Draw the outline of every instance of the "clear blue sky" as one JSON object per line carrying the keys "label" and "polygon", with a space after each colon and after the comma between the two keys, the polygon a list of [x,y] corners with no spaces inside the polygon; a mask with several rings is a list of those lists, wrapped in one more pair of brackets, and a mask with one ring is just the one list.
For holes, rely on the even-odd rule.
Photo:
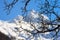
{"label": "clear blue sky", "polygon": [[[23,13],[21,12],[21,8],[25,4],[21,2],[20,4],[20,1],[18,3],[16,3],[16,5],[14,5],[13,9],[11,10],[11,13],[9,15],[7,15],[6,11],[4,11],[4,6],[6,6],[4,5],[4,1],[3,0],[0,0],[0,20],[11,20],[16,17],[17,15],[21,15]],[[36,9],[36,7],[32,5],[34,5],[33,1],[31,1],[33,3],[29,4],[30,7],[27,7],[28,9]],[[7,3],[10,3],[12,1],[8,0],[8,2]],[[33,4],[31,5],[31,4]],[[32,7],[31,7],[32,6]]]}
{"label": "clear blue sky", "polygon": [[[17,15],[21,15],[22,14],[21,9],[21,7],[25,4],[19,1],[21,0],[18,1],[20,2],[16,3],[16,5],[14,5],[13,9],[12,9],[10,14],[8,16],[6,12],[6,11],[3,10],[5,5],[4,6],[4,1],[2,0],[0,0],[0,20],[11,20],[17,16]],[[30,1],[29,5],[27,7],[28,10],[33,9],[37,11],[38,11],[40,10],[36,10],[39,9],[37,7],[38,3],[37,5],[38,2],[35,1],[34,3],[34,0],[33,0],[31,1]],[[58,8],[57,8],[54,10],[58,12],[58,14],[60,14],[60,9]],[[9,3],[13,0],[8,0],[8,4]],[[35,2],[36,2],[36,3],[35,4]],[[42,1],[42,3],[43,3],[43,2]],[[60,6],[60,3],[59,4]]]}
{"label": "clear blue sky", "polygon": [[[5,6],[3,2],[5,1],[1,0],[0,3],[0,20],[11,20],[19,14],[22,14],[20,12],[20,8],[19,8],[21,4],[17,3],[11,11],[11,12],[8,16],[5,10],[4,12],[4,6]],[[9,0],[9,1],[10,1],[11,0]],[[16,7],[16,5],[17,5],[17,6]]]}

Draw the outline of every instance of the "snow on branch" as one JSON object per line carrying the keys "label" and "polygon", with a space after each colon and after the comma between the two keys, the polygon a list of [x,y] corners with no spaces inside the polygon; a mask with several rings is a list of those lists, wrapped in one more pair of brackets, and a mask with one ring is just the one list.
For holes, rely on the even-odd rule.
{"label": "snow on branch", "polygon": [[[23,16],[20,15],[18,15],[18,17],[13,20],[14,22],[13,23],[9,23],[8,21],[0,21],[0,32],[4,33],[5,35],[8,35],[11,38],[11,37],[14,37],[12,39],[15,38],[17,40],[17,39],[22,39],[23,38],[23,39],[27,39],[30,38],[30,39],[34,39],[34,36],[33,36],[34,34],[37,35],[39,33],[41,34],[41,33],[47,33],[48,31],[49,33],[53,31],[56,31],[59,30],[60,27],[60,24],[59,25],[55,24],[54,23],[52,24],[50,22],[49,18],[43,14],[40,14],[41,13],[35,12],[35,10],[32,10],[29,14],[27,14],[27,16],[24,18]],[[33,37],[33,38],[32,38]]]}

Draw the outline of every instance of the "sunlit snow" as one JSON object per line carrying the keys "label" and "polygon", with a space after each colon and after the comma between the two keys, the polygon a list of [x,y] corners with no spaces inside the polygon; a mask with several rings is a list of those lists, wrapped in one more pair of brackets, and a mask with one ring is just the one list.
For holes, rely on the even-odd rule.
{"label": "sunlit snow", "polygon": [[[35,13],[34,9],[27,17],[27,18],[23,19],[23,16],[20,15],[18,15],[18,17],[16,19],[15,18],[13,23],[11,23],[7,21],[2,21],[0,20],[0,32],[4,33],[5,35],[7,35],[7,36],[11,37],[11,36],[16,38],[16,40],[18,40],[18,39],[24,39],[24,40],[36,40],[37,39],[37,40],[53,40],[49,38],[49,39],[42,36],[41,36],[41,34],[37,34],[34,36],[31,33],[28,32],[28,29],[30,32],[34,30],[33,26],[31,26],[32,23],[35,23],[33,24],[36,28],[39,28],[42,25],[37,23],[37,21],[36,21],[38,17],[40,19],[39,15]],[[45,22],[46,20],[49,20],[49,18],[46,16],[45,15],[41,14],[41,16],[43,16],[43,18]],[[49,32],[45,33],[45,35],[50,33]],[[31,20],[32,21],[30,25],[30,21],[29,20]],[[27,19],[27,18],[29,18]],[[34,20],[33,20],[34,19]],[[38,21],[39,22],[39,21]],[[26,29],[26,30],[25,30]],[[40,30],[40,29],[39,29]],[[26,31],[27,31],[27,32]],[[30,37],[31,36],[31,37]],[[59,39],[59,38],[58,39]]]}

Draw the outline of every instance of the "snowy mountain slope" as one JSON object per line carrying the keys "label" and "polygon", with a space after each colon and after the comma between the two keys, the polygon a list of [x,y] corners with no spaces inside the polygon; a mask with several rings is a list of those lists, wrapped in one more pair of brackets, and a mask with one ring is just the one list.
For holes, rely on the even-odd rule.
{"label": "snowy mountain slope", "polygon": [[[15,40],[17,40],[20,39],[21,40],[21,39],[24,39],[24,40],[40,40],[41,39],[41,40],[53,40],[51,38],[45,38],[45,37],[41,36],[42,34],[41,33],[40,34],[31,34],[30,32],[36,33],[36,31],[35,28],[39,30],[42,30],[38,28],[41,27],[42,25],[40,21],[42,19],[41,16],[43,17],[43,20],[47,22],[46,20],[48,20],[49,21],[49,18],[46,16],[42,14],[40,14],[40,15],[33,10],[31,11],[31,13],[29,14],[23,19],[23,16],[20,15],[16,19],[15,18],[13,23],[10,23],[8,21],[2,21],[0,20],[0,32],[4,33],[6,35],[10,37],[12,36],[12,37],[15,37]],[[50,34],[49,32],[48,33],[45,33],[45,36],[46,34]],[[33,27],[33,26],[35,26]],[[36,27],[34,28],[34,27]],[[28,31],[30,31],[28,32]],[[48,27],[48,26],[47,26]]]}
{"label": "snowy mountain slope", "polygon": [[[14,27],[18,27],[18,26],[16,26],[16,24],[13,23],[9,23],[4,21],[0,21],[0,30],[3,33],[7,35],[16,36],[16,33],[13,30],[15,30]],[[13,29],[13,30],[12,29]]]}
{"label": "snowy mountain slope", "polygon": [[[20,25],[17,25],[13,23],[9,23],[4,21],[3,23],[1,20],[0,25],[1,23],[0,28],[0,32],[1,32],[10,37],[13,36],[11,37],[16,37],[16,40],[18,39],[22,39],[29,40],[31,38],[28,38],[31,34],[23,30],[23,31],[21,30],[23,29],[20,29],[22,32],[20,32],[20,35],[17,30],[17,29],[14,28],[19,28]],[[22,28],[26,29],[31,31],[33,29],[29,28],[29,27],[28,23],[27,25],[23,24],[22,23]],[[44,38],[42,39],[41,40],[45,39],[43,40],[47,40]],[[36,39],[34,38],[32,39],[30,40],[32,40]],[[28,36],[28,34],[29,34],[29,35]],[[19,35],[21,36],[18,36]],[[39,38],[38,37],[38,39],[39,39]]]}

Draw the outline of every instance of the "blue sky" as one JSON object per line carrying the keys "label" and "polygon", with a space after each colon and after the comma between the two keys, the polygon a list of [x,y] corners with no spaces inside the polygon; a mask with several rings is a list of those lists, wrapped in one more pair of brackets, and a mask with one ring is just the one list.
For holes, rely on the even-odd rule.
{"label": "blue sky", "polygon": [[[7,15],[6,11],[3,10],[5,5],[4,6],[4,1],[2,0],[0,2],[0,20],[11,20],[17,16],[17,15],[21,15],[22,14],[21,9],[22,6],[23,8],[24,4],[25,3],[20,2],[20,0],[15,4],[9,15]],[[33,9],[37,11],[39,11],[37,7],[38,3],[38,1],[36,1],[32,0],[32,2],[31,0],[28,6],[27,5],[27,10],[29,10]],[[59,8],[55,8],[55,11],[58,12],[59,15],[60,13],[59,9],[60,10]],[[7,0],[7,4],[8,3],[12,2],[12,0]],[[55,15],[51,16],[53,17]],[[43,0],[43,1],[44,1],[45,0]],[[35,4],[35,2],[36,2],[36,3]],[[43,3],[43,2],[42,1],[42,3]],[[60,3],[59,4],[60,6]],[[52,18],[52,19],[53,19],[54,18]]]}
{"label": "blue sky", "polygon": [[[21,15],[23,13],[21,12],[21,8],[25,4],[21,2],[20,4],[20,1],[17,2],[16,5],[15,4],[9,15],[8,16],[6,11],[4,11],[4,7],[5,5],[4,5],[4,1],[2,0],[0,1],[0,20],[11,20],[16,17],[17,15]],[[33,1],[31,1],[32,3],[29,6],[29,7],[27,7],[28,9],[36,9],[36,7],[35,6],[33,6],[34,5]],[[9,0],[9,1],[7,1],[7,3],[10,3],[11,1]],[[32,4],[32,5],[31,5]],[[32,7],[31,7],[32,6]]]}
{"label": "blue sky", "polygon": [[[11,20],[19,14],[20,14],[20,11],[19,4],[16,4],[14,8],[12,9],[10,14],[8,16],[7,13],[8,12],[4,11],[4,3],[3,2],[5,1],[1,0],[0,3],[0,20]],[[16,5],[17,5],[17,6],[16,7]]]}

